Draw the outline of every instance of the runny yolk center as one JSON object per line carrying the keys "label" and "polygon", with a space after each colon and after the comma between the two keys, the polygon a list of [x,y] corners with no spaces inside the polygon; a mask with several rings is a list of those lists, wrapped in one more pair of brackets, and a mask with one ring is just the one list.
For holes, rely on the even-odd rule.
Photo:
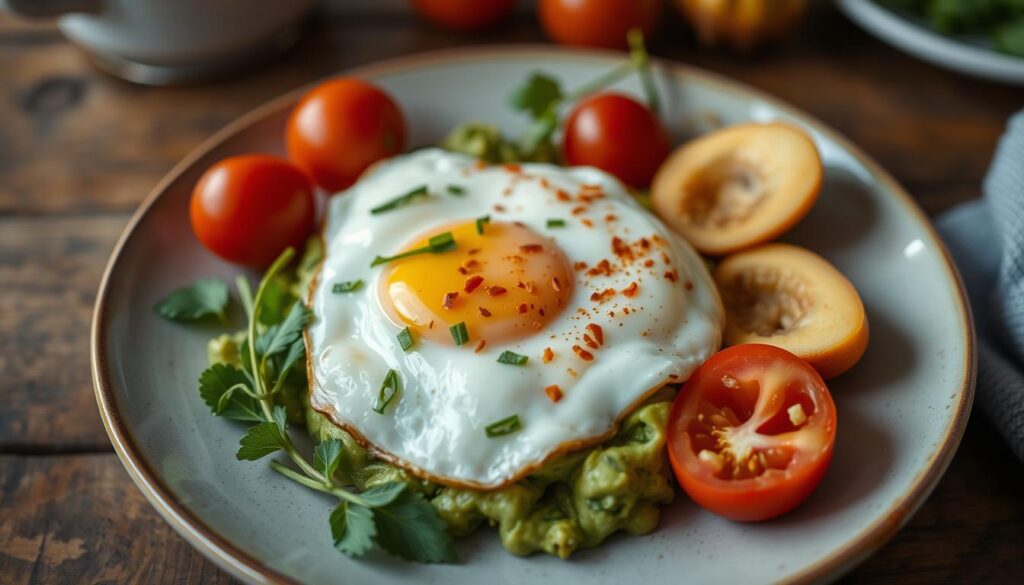
{"label": "runny yolk center", "polygon": [[565,256],[553,241],[522,225],[497,221],[484,224],[479,234],[475,220],[441,227],[421,235],[403,248],[403,252],[427,246],[429,238],[450,231],[456,243],[455,249],[443,252],[419,254],[391,262],[382,278],[380,293],[383,305],[394,318],[409,325],[415,336],[442,343],[455,344],[448,327],[464,322],[472,347],[480,342],[503,343],[530,336],[543,330],[568,305],[572,284],[572,270]]}

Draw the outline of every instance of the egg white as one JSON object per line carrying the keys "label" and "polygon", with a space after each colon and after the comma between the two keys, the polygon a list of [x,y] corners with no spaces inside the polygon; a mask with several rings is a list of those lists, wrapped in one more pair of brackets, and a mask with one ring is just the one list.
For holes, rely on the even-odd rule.
{"label": "egg white", "polygon": [[[520,177],[499,166],[479,169],[472,158],[430,148],[381,163],[352,188],[331,198],[324,233],[327,254],[309,296],[315,317],[307,333],[312,406],[371,448],[372,452],[423,477],[451,485],[491,490],[523,477],[555,455],[609,437],[621,418],[667,381],[682,381],[719,347],[724,318],[721,303],[703,262],[690,246],[635,201],[615,178],[593,168],[566,168],[542,164],[523,164]],[[395,337],[405,325],[390,319],[377,292],[385,267],[369,267],[374,256],[393,254],[416,235],[460,219],[470,221],[487,214],[495,221],[517,221],[552,239],[572,263],[582,261],[591,266],[611,257],[611,239],[616,236],[628,242],[657,234],[666,244],[657,251],[658,265],[648,270],[637,265],[608,276],[589,277],[577,270],[569,306],[544,331],[509,344],[488,344],[481,353],[474,353],[475,339],[461,348],[420,339],[405,353]],[[571,349],[590,322],[601,326],[605,340],[592,361],[583,361]],[[556,188],[576,195],[583,184],[601,186],[605,196],[578,217],[571,212],[580,203],[559,201]],[[428,185],[431,196],[390,212],[372,215],[370,209],[422,185]],[[383,414],[374,411],[382,381],[390,368],[397,371],[401,390]],[[484,427],[512,415],[518,415],[523,428],[506,436],[488,438]],[[601,304],[590,299],[593,293],[608,288],[623,289],[638,281],[637,294],[630,299],[621,294]],[[530,357],[526,366],[511,366],[495,361],[504,349]],[[333,283],[360,279],[365,283],[353,293],[332,293]],[[662,250],[679,276],[675,281],[663,277]],[[548,385],[559,385],[564,397],[556,404],[543,391]],[[556,357],[546,365],[539,357],[550,346]],[[565,227],[547,228],[550,218],[565,219]],[[464,197],[448,194],[448,185],[463,187]]]}

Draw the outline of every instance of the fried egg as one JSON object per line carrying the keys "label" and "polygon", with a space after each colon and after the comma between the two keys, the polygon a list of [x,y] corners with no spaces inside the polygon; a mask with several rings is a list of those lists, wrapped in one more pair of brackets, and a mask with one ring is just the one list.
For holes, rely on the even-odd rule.
{"label": "fried egg", "polygon": [[312,406],[382,458],[424,478],[459,487],[493,490],[523,477],[557,456],[610,438],[620,420],[664,384],[681,382],[719,347],[724,317],[721,303],[702,261],[692,248],[643,207],[613,177],[595,169],[536,164],[488,166],[466,156],[429,149],[381,162],[354,186],[330,199],[324,232],[326,255],[308,299],[316,317],[306,331]]}

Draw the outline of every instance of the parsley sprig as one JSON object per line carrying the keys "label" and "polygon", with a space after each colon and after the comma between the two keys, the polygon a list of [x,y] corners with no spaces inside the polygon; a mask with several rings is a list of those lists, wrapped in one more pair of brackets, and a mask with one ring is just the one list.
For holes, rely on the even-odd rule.
{"label": "parsley sprig", "polygon": [[285,378],[304,356],[303,330],[312,315],[298,298],[274,320],[261,314],[274,310],[275,278],[292,260],[295,251],[288,249],[270,267],[253,296],[247,280],[241,277],[235,282],[249,321],[241,349],[243,368],[223,363],[214,364],[200,375],[200,395],[215,415],[238,421],[255,422],[241,439],[236,457],[240,460],[254,461],[279,452],[287,456],[287,460],[271,460],[270,468],[299,484],[332,496],[339,502],[330,515],[329,524],[335,547],[342,553],[358,558],[376,546],[404,559],[427,563],[455,561],[454,542],[433,506],[419,494],[409,490],[403,482],[386,482],[357,493],[339,482],[336,474],[341,458],[341,442],[336,439],[325,440],[316,445],[311,463],[296,447],[288,432],[287,410],[275,400],[282,391]]}

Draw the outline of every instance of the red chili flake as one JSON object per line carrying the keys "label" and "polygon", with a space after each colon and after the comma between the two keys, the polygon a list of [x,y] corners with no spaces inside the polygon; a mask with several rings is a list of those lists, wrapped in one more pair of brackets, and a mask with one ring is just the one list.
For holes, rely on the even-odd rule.
{"label": "red chili flake", "polygon": [[506,209],[503,205],[497,204],[496,203],[493,207],[494,211],[497,212],[501,213],[506,211]]}
{"label": "red chili flake", "polygon": [[667,253],[662,252],[662,259],[664,264],[670,264],[671,260]]}
{"label": "red chili flake", "polygon": [[[539,311],[538,310],[540,316],[543,317],[545,316],[545,312],[543,308],[540,308]],[[532,304],[531,307],[532,309]],[[558,300],[557,298],[556,300]]]}
{"label": "red chili flake", "polygon": [[513,187],[508,187],[504,189],[503,188],[502,194],[504,197],[508,197],[512,195],[513,191]]}
{"label": "red chili flake", "polygon": [[527,312],[528,308],[526,303],[522,303],[517,307],[518,313],[523,314]]}
{"label": "red chili flake", "polygon": [[504,170],[511,173],[517,173],[515,174],[521,173],[522,169],[520,164],[516,163],[507,163],[503,165]]}
{"label": "red chili flake", "polygon": [[611,275],[611,267],[610,263],[607,259],[603,259],[593,268],[592,268],[586,273],[591,276],[604,275]]}
{"label": "red chili flake", "polygon": [[520,221],[513,221],[513,224],[519,227],[526,227],[526,224]]}
{"label": "red chili flake", "polygon": [[598,349],[598,345],[596,341],[588,334],[584,334],[583,339],[584,343],[589,347],[593,349]]}
{"label": "red chili flake", "polygon": [[545,388],[545,393],[549,398],[552,402],[556,403],[560,401],[563,397],[563,393],[558,385],[550,385]]}
{"label": "red chili flake", "polygon": [[605,217],[605,221],[608,222],[613,222],[618,220],[617,216],[613,214],[607,214]]}
{"label": "red chili flake", "polygon": [[486,341],[481,339],[475,348],[474,353],[480,353],[484,348],[486,344]]}
{"label": "red chili flake", "polygon": [[491,312],[487,309],[483,307],[478,307],[478,311],[480,315],[486,318],[491,316]]}
{"label": "red chili flake", "polygon": [[546,347],[543,352],[542,357],[542,362],[546,364],[551,362],[554,358],[554,353],[550,347]]}
{"label": "red chili flake", "polygon": [[487,287],[488,294],[491,296],[499,296],[504,294],[508,291],[503,287],[494,285],[494,286]]}
{"label": "red chili flake", "polygon": [[684,285],[684,288],[687,290],[692,290],[694,286],[692,282],[690,281],[686,281]]}
{"label": "red chili flake", "polygon": [[574,263],[574,269],[577,271],[585,270],[587,268],[588,264],[584,261],[578,261]]}
{"label": "red chili flake", "polygon": [[570,376],[575,377],[578,375],[576,371],[572,368],[567,368],[567,372]]}
{"label": "red chili flake", "polygon": [[474,164],[474,168],[478,170],[482,170],[488,166],[486,162],[482,160],[476,160]]}
{"label": "red chili flake", "polygon": [[460,294],[457,292],[449,292],[444,295],[443,302],[443,308],[451,310],[456,300]]}
{"label": "red chili flake", "polygon": [[428,324],[428,329],[432,329],[434,325],[434,320],[431,320]]}
{"label": "red chili flake", "polygon": [[586,326],[586,330],[592,335],[599,345],[603,345],[604,341],[603,330],[600,325],[591,323]]}
{"label": "red chili flake", "polygon": [[535,282],[531,281],[526,283],[525,284],[525,290],[530,294],[536,294],[536,287]]}
{"label": "red chili flake", "polygon": [[565,202],[571,201],[571,197],[565,190],[560,189],[555,192],[556,199],[560,201]]}
{"label": "red chili flake", "polygon": [[464,290],[468,295],[478,288],[483,281],[483,277],[479,275],[475,275],[466,279],[464,286]]}
{"label": "red chili flake", "polygon": [[604,302],[607,298],[615,295],[616,291],[612,288],[608,288],[604,290],[599,292],[595,292],[590,296],[591,301],[600,302]]}
{"label": "red chili flake", "polygon": [[537,330],[543,329],[542,328],[542,324],[538,321],[534,321],[532,324],[533,328]]}
{"label": "red chili flake", "polygon": [[520,245],[519,250],[524,253],[541,253],[544,249],[543,245],[539,244],[527,244],[525,245]]}
{"label": "red chili flake", "polygon": [[653,259],[648,259],[644,262],[644,266],[649,268],[653,266],[654,264],[655,263]]}
{"label": "red chili flake", "polygon": [[556,292],[561,292],[562,288],[559,279],[556,277],[552,277],[551,282],[552,289]]}
{"label": "red chili flake", "polygon": [[678,278],[677,274],[675,270],[669,270],[664,273],[664,278],[672,282],[676,282]]}
{"label": "red chili flake", "polygon": [[571,214],[574,215],[579,215],[587,211],[587,207],[583,206],[577,206],[571,210]]}
{"label": "red chili flake", "polygon": [[629,307],[624,307],[623,309],[623,313],[626,315],[630,315],[630,311]]}
{"label": "red chili flake", "polygon": [[585,218],[581,220],[581,222],[584,226],[589,228],[593,227],[593,222],[589,219]]}
{"label": "red chili flake", "polygon": [[572,348],[578,357],[583,360],[589,362],[593,360],[594,358],[593,354],[577,345],[573,345]]}
{"label": "red chili flake", "polygon": [[547,189],[551,186],[549,182],[546,178],[542,177],[538,179],[539,184],[543,189]]}
{"label": "red chili flake", "polygon": [[478,254],[481,250],[482,249],[477,249],[476,248],[468,250],[467,254],[469,255],[473,255]]}
{"label": "red chili flake", "polygon": [[624,242],[620,237],[613,237],[612,242],[612,250],[616,255],[624,260],[629,261],[633,260],[633,252],[629,245]]}
{"label": "red chili flake", "polygon": [[473,272],[477,272],[481,266],[480,262],[475,259],[471,258],[462,262],[460,271],[464,274],[468,274]]}
{"label": "red chili flake", "polygon": [[650,248],[651,245],[649,240],[645,238],[641,238],[638,243],[642,248],[646,249]]}
{"label": "red chili flake", "polygon": [[662,245],[665,243],[664,239],[660,236],[656,234],[651,235],[651,240],[657,245]]}
{"label": "red chili flake", "polygon": [[613,311],[609,311],[608,313],[609,317],[613,317],[615,316],[615,312]]}
{"label": "red chili flake", "polygon": [[638,289],[638,283],[634,281],[631,284],[621,291],[626,297],[631,298],[635,297],[637,293]]}

